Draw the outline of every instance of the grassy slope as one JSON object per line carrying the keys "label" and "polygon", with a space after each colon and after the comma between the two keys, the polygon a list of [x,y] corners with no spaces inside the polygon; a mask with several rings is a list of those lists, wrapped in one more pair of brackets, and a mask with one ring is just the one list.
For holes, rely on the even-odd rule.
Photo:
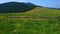
{"label": "grassy slope", "polygon": [[[60,21],[57,21],[59,20],[54,17],[55,16],[60,16],[60,10],[56,10],[52,9],[42,8],[36,7],[35,9],[22,13],[10,13],[0,14],[0,33],[3,34],[60,34]],[[24,18],[5,18],[8,16],[34,16],[35,19],[39,19],[37,20],[31,19],[31,18],[27,20],[25,19],[27,18],[22,19]],[[40,18],[40,16],[52,16],[53,18],[52,19],[48,19]]]}

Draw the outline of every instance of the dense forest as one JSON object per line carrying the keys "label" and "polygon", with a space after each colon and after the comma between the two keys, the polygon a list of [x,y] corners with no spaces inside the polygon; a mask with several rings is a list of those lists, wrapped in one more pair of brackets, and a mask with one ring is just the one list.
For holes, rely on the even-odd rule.
{"label": "dense forest", "polygon": [[17,2],[8,2],[6,3],[0,4],[0,13],[12,13],[23,12],[30,10],[36,7],[37,6],[31,3],[27,3],[19,2],[21,3]]}

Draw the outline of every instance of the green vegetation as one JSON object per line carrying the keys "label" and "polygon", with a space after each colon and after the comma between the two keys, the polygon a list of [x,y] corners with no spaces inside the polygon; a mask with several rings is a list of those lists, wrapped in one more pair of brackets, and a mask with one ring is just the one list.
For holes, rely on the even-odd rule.
{"label": "green vegetation", "polygon": [[[0,34],[60,34],[60,18],[58,18],[60,15],[60,10],[57,10],[45,8],[40,7],[42,8],[39,7],[37,7],[29,11],[21,13],[6,13],[0,14]],[[26,19],[28,18],[9,18],[6,16],[33,16],[35,18],[31,19],[33,18]],[[52,18],[48,19],[50,18],[39,18],[42,16],[52,16]]]}

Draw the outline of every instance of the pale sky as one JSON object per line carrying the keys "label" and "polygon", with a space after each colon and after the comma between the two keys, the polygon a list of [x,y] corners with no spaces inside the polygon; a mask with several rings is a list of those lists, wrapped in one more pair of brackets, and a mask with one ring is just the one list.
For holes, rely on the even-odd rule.
{"label": "pale sky", "polygon": [[60,0],[0,0],[0,5],[2,3],[14,1],[19,2],[30,2],[37,5],[42,6],[49,7],[60,8]]}

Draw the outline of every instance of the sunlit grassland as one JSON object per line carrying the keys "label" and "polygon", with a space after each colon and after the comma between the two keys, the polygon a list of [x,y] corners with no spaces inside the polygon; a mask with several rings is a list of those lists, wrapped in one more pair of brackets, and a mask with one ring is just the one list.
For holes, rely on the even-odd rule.
{"label": "sunlit grassland", "polygon": [[[55,18],[55,16],[60,16],[60,10],[57,10],[45,8],[40,8],[38,7],[36,8],[26,12],[20,13],[6,13],[0,14],[0,34],[60,34],[60,19],[59,18]],[[31,16],[35,18],[33,19],[27,19],[26,21],[26,18],[22,19],[24,18],[20,19],[22,18],[7,18],[7,16]],[[54,17],[50,19],[40,18],[42,16],[51,16]]]}

